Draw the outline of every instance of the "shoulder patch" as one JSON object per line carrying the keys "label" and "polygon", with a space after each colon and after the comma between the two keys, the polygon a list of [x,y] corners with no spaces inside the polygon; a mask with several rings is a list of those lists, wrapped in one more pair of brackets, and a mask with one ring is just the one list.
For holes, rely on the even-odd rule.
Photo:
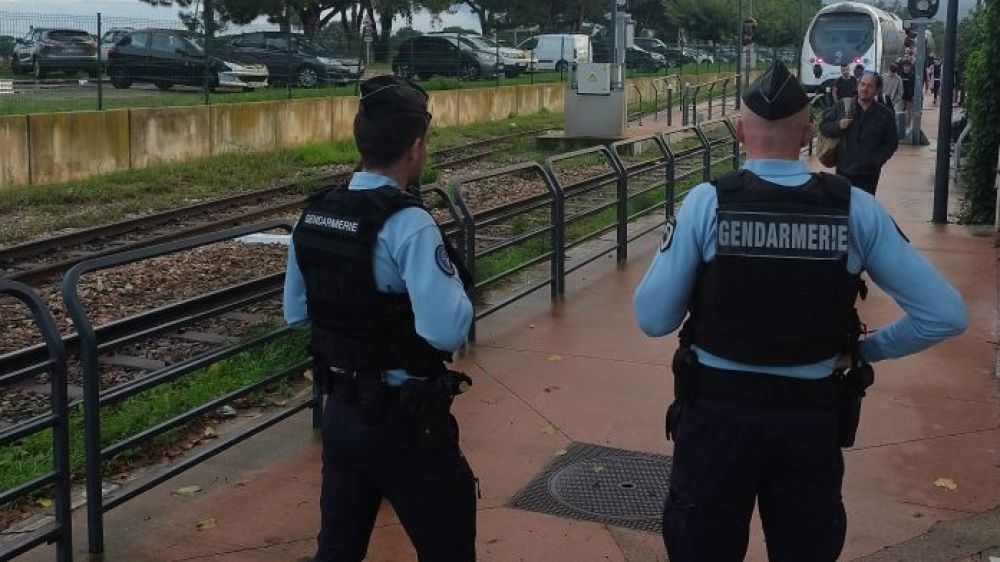
{"label": "shoulder patch", "polygon": [[446,275],[453,276],[456,272],[455,266],[452,262],[444,245],[440,243],[435,250],[435,260],[438,266]]}
{"label": "shoulder patch", "polygon": [[663,252],[670,248],[676,228],[676,217],[672,216],[666,219],[663,236],[658,251]]}

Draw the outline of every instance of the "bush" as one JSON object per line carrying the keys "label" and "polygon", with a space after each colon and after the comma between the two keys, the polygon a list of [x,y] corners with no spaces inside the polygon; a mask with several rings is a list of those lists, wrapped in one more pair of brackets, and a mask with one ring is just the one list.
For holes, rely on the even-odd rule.
{"label": "bush", "polygon": [[995,54],[1000,53],[1000,35],[995,32],[1000,26],[1000,5],[996,2],[986,2],[974,15],[974,20],[967,34],[969,44],[962,47],[967,51],[962,76],[963,87],[966,92],[965,108],[971,124],[975,127],[968,151],[968,163],[963,177],[966,185],[966,192],[959,217],[961,222],[976,224],[993,222],[996,197],[994,186],[996,165],[1000,143],[1000,91],[1000,75],[997,71]]}

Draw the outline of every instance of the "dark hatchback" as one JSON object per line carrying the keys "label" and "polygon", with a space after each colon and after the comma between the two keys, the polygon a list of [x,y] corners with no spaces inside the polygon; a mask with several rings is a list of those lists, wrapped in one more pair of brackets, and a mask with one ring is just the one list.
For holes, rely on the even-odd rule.
{"label": "dark hatchback", "polygon": [[290,80],[298,86],[311,87],[326,83],[346,83],[358,80],[366,70],[360,58],[338,56],[330,50],[300,34],[287,35],[281,32],[256,32],[224,37],[220,38],[224,42],[223,53],[233,53],[258,60],[267,66],[271,80],[286,83]]}
{"label": "dark hatchback", "polygon": [[107,70],[111,83],[115,88],[124,89],[138,82],[151,83],[164,90],[176,85],[203,86],[207,70],[210,88],[235,88],[249,90],[268,86],[268,71],[266,66],[253,59],[243,57],[234,53],[222,57],[207,57],[201,47],[189,38],[185,32],[176,30],[145,29],[131,32],[109,50]]}
{"label": "dark hatchback", "polygon": [[407,40],[400,45],[393,60],[392,68],[395,75],[410,78],[416,76],[425,81],[435,75],[457,77],[467,80],[475,80],[481,78],[492,78],[504,72],[504,63],[497,59],[495,52],[458,41],[454,36],[419,36]]}

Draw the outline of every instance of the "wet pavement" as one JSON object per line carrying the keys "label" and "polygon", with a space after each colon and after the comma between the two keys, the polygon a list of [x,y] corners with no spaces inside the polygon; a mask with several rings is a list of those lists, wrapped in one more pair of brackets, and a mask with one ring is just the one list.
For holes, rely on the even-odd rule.
{"label": "wet pavement", "polygon": [[[544,289],[480,322],[477,342],[469,346],[458,365],[476,380],[471,392],[457,399],[455,411],[462,427],[462,445],[480,481],[478,552],[481,561],[665,561],[662,539],[656,534],[507,508],[508,501],[575,441],[669,456],[672,446],[663,437],[663,415],[672,395],[669,363],[677,338],[648,339],[633,321],[631,296],[658,244],[655,232],[630,245],[628,266],[616,269],[613,257],[599,260],[568,277],[565,300],[552,305]],[[935,153],[929,148],[903,146],[884,171],[878,194],[913,243],[963,293],[971,316],[968,332],[914,357],[877,364],[876,383],[867,398],[856,447],[846,452],[845,501],[850,519],[844,560],[985,560],[1000,543],[1000,524],[995,509],[1000,503],[1000,396],[994,367],[997,332],[997,258],[992,236],[981,236],[964,226],[930,224]],[[107,560],[136,562],[201,560],[217,562],[298,560],[312,554],[317,529],[320,445],[305,412],[107,514]],[[383,504],[367,561],[414,561],[413,550],[389,506]],[[875,288],[860,309],[868,326],[878,327],[893,320],[900,311],[885,294]],[[765,560],[763,538],[755,518],[747,560]],[[76,513],[79,560],[87,559],[82,513]],[[195,484],[203,490],[192,496],[173,495],[172,490]],[[925,129],[936,133],[935,116],[925,116]],[[25,560],[52,560],[43,549]]]}

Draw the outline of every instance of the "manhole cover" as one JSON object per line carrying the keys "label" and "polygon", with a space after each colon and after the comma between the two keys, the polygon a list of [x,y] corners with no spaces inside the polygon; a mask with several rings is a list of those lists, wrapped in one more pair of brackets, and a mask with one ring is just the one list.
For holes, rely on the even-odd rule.
{"label": "manhole cover", "polygon": [[567,453],[559,457],[511,500],[511,505],[517,508],[549,514],[658,532],[661,528],[662,511],[668,489],[671,460],[668,456],[609,448],[588,444],[574,443],[567,449]]}

